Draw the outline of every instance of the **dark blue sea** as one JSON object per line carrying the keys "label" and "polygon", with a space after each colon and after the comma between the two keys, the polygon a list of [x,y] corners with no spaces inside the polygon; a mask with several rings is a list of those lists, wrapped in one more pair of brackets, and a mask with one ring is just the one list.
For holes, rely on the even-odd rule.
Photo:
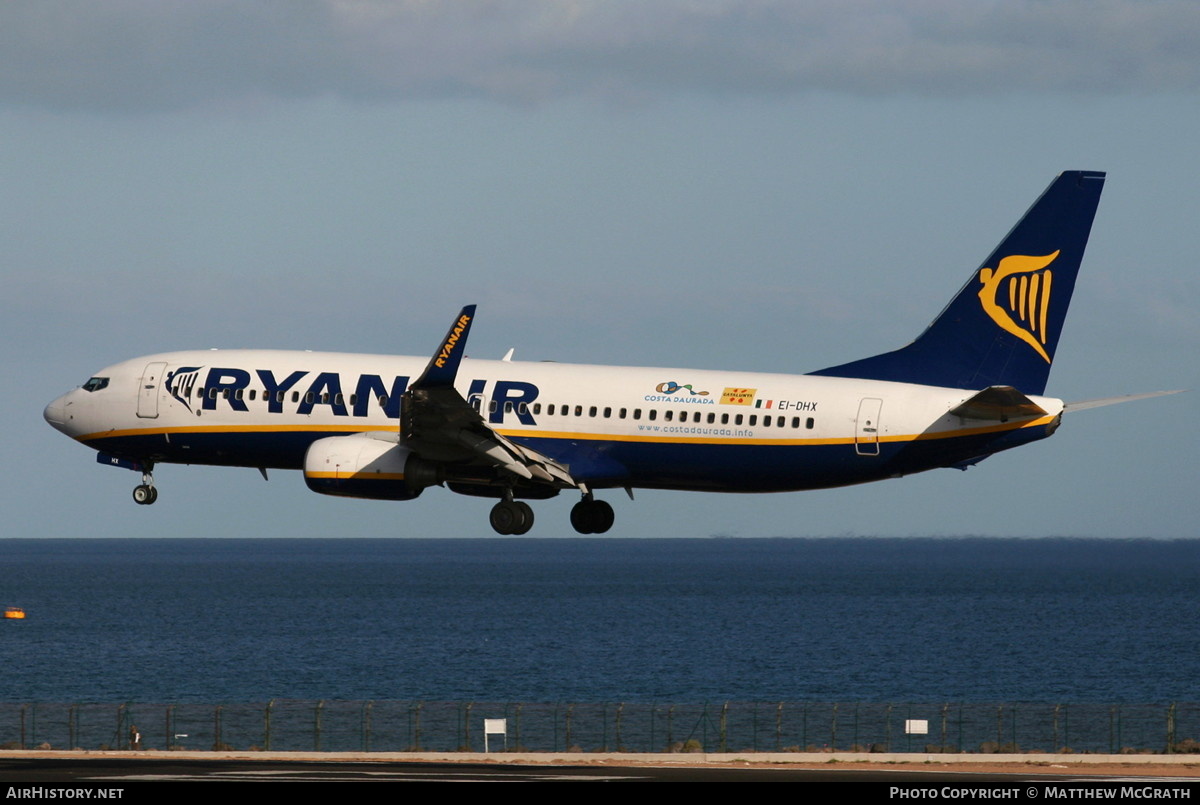
{"label": "dark blue sea", "polygon": [[920,701],[1145,702],[1200,701],[1200,621],[1200,541],[1049,539],[496,539],[0,540],[0,604],[24,607],[26,620],[0,622],[0,702],[259,702],[278,697],[287,699],[578,702]]}

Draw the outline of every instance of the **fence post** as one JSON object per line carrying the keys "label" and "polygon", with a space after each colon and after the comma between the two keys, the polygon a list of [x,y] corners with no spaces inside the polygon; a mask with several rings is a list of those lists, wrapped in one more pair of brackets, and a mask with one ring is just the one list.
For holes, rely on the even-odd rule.
{"label": "fence post", "polygon": [[854,751],[854,747],[859,743],[859,735],[858,731],[859,721],[859,709],[860,705],[857,701],[854,706],[851,750]]}
{"label": "fence post", "polygon": [[835,703],[833,705],[831,717],[830,746],[831,750],[836,751],[837,743],[837,721],[839,706],[839,704]]}
{"label": "fence post", "polygon": [[1116,705],[1110,707],[1109,714],[1109,754],[1114,754],[1114,726],[1116,711]]}
{"label": "fence post", "polygon": [[523,707],[523,703],[517,703],[514,713],[515,729],[515,748],[518,752],[522,750],[521,735],[521,718]]}
{"label": "fence post", "polygon": [[364,705],[362,717],[362,731],[363,729],[362,742],[363,749],[366,753],[371,751],[371,743],[372,729],[371,718],[373,706],[373,701],[369,701]]}
{"label": "fence post", "polygon": [[[941,716],[941,739],[940,741],[942,748],[941,752],[946,753],[947,738],[948,718],[949,703],[944,703],[942,707]],[[961,746],[957,747],[961,750]]]}
{"label": "fence post", "polygon": [[891,718],[894,707],[893,703],[888,703],[885,710],[885,751],[892,752],[892,723]]}
{"label": "fence post", "polygon": [[314,709],[314,751],[320,752],[321,732],[321,721],[322,713],[325,702],[324,700],[319,700]]}
{"label": "fence post", "polygon": [[607,730],[608,726],[607,719],[607,703],[602,703],[601,707],[602,723],[602,744],[604,752],[608,752],[608,747]]}
{"label": "fence post", "polygon": [[1176,741],[1176,703],[1172,702],[1168,708],[1167,729],[1167,740],[1166,753],[1170,754],[1174,753]]}
{"label": "fence post", "polygon": [[652,703],[649,710],[650,724],[650,743],[647,751],[655,751],[656,744],[654,739],[656,726],[657,704]]}
{"label": "fence post", "polygon": [[1066,745],[1059,742],[1059,721],[1061,704],[1056,704],[1053,711],[1053,745],[1050,750],[1056,753]]}
{"label": "fence post", "polygon": [[421,715],[423,706],[423,701],[417,703],[415,709],[410,709],[410,717],[415,713],[415,721],[413,735],[414,744],[413,747],[414,751],[421,751],[422,741]]}
{"label": "fence post", "polygon": [[1066,703],[1063,707],[1063,742],[1065,747],[1070,747],[1069,730],[1069,709],[1070,705]]}
{"label": "fence post", "polygon": [[958,740],[958,748],[961,752],[963,749],[963,722],[962,724],[963,716],[963,703],[960,701],[958,717],[958,731],[959,735]]}
{"label": "fence post", "polygon": [[753,703],[752,708],[752,751],[756,752],[758,751],[757,740],[757,729],[758,703]]}
{"label": "fence post", "polygon": [[726,701],[722,706],[719,731],[720,731],[719,745],[722,753],[728,752],[728,747],[727,724],[729,703]]}
{"label": "fence post", "polygon": [[624,751],[624,744],[622,730],[623,710],[625,705],[623,702],[618,704],[615,716],[615,729],[616,751]]}
{"label": "fence post", "polygon": [[271,715],[272,709],[275,703],[275,699],[270,699],[264,709],[264,751],[270,751],[272,738],[271,721]]}
{"label": "fence post", "polygon": [[1017,728],[1018,704],[1015,702],[1010,705],[1011,716],[1010,720],[1011,724],[1012,745],[1014,753],[1020,750],[1017,740]]}
{"label": "fence post", "polygon": [[222,740],[221,717],[222,709],[222,705],[216,705],[214,711],[214,740],[213,751],[220,751],[223,745]]}
{"label": "fence post", "polygon": [[802,741],[801,745],[802,751],[806,751],[808,746],[807,731],[807,722],[808,704],[806,701],[802,706]]}
{"label": "fence post", "polygon": [[573,744],[573,711],[575,706],[574,702],[567,705],[567,711],[565,717],[565,740],[566,744],[565,749],[568,752]]}
{"label": "fence post", "polygon": [[73,749],[77,748],[77,741],[76,728],[77,724],[76,715],[76,710],[78,705],[73,703],[68,709],[68,749]]}
{"label": "fence post", "polygon": [[783,702],[779,702],[776,711],[776,751],[782,751],[782,734],[783,712],[784,707]]}
{"label": "fence post", "polygon": [[473,701],[466,705],[465,715],[463,721],[463,741],[462,745],[468,753],[472,750],[470,735],[470,723],[471,713],[473,709]]}

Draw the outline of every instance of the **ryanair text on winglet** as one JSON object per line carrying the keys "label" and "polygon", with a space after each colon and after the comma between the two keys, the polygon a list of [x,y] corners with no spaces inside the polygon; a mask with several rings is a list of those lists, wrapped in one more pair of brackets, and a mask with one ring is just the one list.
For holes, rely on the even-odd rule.
{"label": "ryanair text on winglet", "polygon": [[446,342],[440,351],[434,363],[438,368],[442,368],[453,352],[462,333],[471,320],[469,316],[464,313],[459,319],[453,328]]}

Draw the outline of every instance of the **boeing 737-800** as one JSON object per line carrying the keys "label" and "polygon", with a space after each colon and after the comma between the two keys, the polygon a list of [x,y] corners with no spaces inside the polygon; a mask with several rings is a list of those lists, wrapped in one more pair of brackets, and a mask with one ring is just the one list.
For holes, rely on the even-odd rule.
{"label": "boeing 737-800", "polygon": [[613,525],[614,512],[597,490],[646,488],[724,492],[775,492],[843,486],[945,467],[965,468],[993,454],[1053,435],[1066,407],[1060,399],[1042,397],[1103,185],[1104,173],[1072,171],[1055,180],[922,335],[901,349],[803,375],[479,360],[463,357],[476,306],[463,307],[431,358],[309,352],[233,350],[176,352],[137,358],[110,366],[48,405],[43,416],[55,428],[99,452],[98,461],[142,473],[133,495],[138,504],[153,504],[159,495],[151,472],[159,462],[302,470],[309,489],[326,494],[409,501],[431,486],[496,499],[490,522],[499,534],[525,534],[534,522],[529,501],[573,490],[582,496],[571,512],[571,523],[580,533],[603,533]]}

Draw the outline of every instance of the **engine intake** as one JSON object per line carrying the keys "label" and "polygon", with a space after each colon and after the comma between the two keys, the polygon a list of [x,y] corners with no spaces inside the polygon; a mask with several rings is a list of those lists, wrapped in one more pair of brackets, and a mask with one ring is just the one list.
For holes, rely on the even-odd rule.
{"label": "engine intake", "polygon": [[394,442],[359,434],[319,439],[311,444],[305,455],[304,470],[306,485],[313,491],[323,494],[370,499],[409,500],[416,498],[425,487],[439,483],[437,467],[414,454],[409,449]]}

